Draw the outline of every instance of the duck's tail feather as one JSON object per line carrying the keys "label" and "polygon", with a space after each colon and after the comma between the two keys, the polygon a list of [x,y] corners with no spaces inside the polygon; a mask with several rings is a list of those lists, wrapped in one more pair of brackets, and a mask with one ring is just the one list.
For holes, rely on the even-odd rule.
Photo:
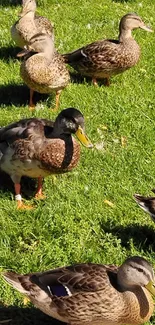
{"label": "duck's tail feather", "polygon": [[70,64],[74,63],[73,64],[79,61],[85,57],[87,56],[84,52],[82,48],[79,49],[69,53],[62,54],[63,57],[66,63]]}
{"label": "duck's tail feather", "polygon": [[31,288],[33,284],[32,284],[30,280],[30,276],[28,275],[24,276],[16,273],[14,272],[4,272],[3,275],[4,279],[16,289],[23,294],[28,295],[30,294]]}

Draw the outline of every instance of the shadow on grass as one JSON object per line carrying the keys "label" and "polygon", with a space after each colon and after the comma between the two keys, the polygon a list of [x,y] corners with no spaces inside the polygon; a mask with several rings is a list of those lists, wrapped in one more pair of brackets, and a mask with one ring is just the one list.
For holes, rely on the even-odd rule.
{"label": "shadow on grass", "polygon": [[[81,75],[75,72],[70,71],[71,82],[74,83],[78,84],[82,84],[89,83],[87,84],[92,85],[92,78],[88,77],[84,77]],[[104,85],[105,87],[105,79],[101,80],[97,80],[98,85],[100,86]]]}
{"label": "shadow on grass", "polygon": [[126,3],[130,2],[131,3],[135,1],[133,0],[112,0],[113,2],[120,3]]}
{"label": "shadow on grass", "polygon": [[21,5],[21,0],[0,0],[0,6],[7,7],[8,6],[12,6]]}
{"label": "shadow on grass", "polygon": [[18,48],[20,47],[12,46],[8,46],[6,47],[1,47],[0,50],[0,59],[6,60],[6,62],[8,62],[10,58],[14,58],[17,59],[17,54],[23,49]]}
{"label": "shadow on grass", "polygon": [[106,233],[111,233],[119,239],[121,239],[121,245],[125,247],[125,248],[129,248],[130,244],[130,240],[133,240],[135,246],[139,249],[139,248],[143,248],[143,250],[147,252],[152,250],[155,251],[155,232],[153,228],[154,227],[143,225],[145,226],[135,225],[135,224],[127,226],[118,225],[113,227],[107,224],[101,225],[102,230]]}
{"label": "shadow on grass", "polygon": [[[21,182],[21,188],[22,196],[27,199],[33,198],[35,193],[37,185],[37,179],[34,179],[26,177],[22,177]],[[0,191],[4,192],[4,193],[9,191],[10,192],[14,195],[15,195],[14,189],[14,185],[9,175],[1,171],[0,172]]]}
{"label": "shadow on grass", "polygon": [[48,324],[55,325],[61,325],[65,324],[46,315],[37,309],[33,307],[31,308],[23,308],[12,306],[6,307],[0,304],[0,324],[11,325],[50,325]]}
{"label": "shadow on grass", "polygon": [[[3,107],[3,105],[14,105],[18,107],[19,106],[28,105],[29,99],[29,88],[25,85],[19,85],[11,84],[9,85],[0,85],[0,105],[2,105],[1,110]],[[34,95],[34,103],[36,104],[37,102],[42,101],[48,98],[50,96],[46,94],[42,94],[35,92]],[[51,102],[52,100],[54,98],[51,98]],[[51,94],[50,97],[52,97]]]}

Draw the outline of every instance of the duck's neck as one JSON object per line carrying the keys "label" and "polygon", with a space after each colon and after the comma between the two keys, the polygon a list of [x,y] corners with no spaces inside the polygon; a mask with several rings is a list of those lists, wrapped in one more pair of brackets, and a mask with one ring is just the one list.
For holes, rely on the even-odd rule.
{"label": "duck's neck", "polygon": [[132,34],[130,29],[121,29],[119,34],[119,38],[118,36],[120,42],[122,42],[126,40],[127,39],[132,39]]}
{"label": "duck's neck", "polygon": [[56,52],[54,45],[53,43],[51,46],[46,49],[45,47],[44,51],[44,55],[49,62],[51,61],[54,56],[54,55]]}
{"label": "duck's neck", "polygon": [[34,19],[35,15],[35,11],[31,11],[27,12],[24,14],[22,15],[21,13],[21,18],[28,19]]}

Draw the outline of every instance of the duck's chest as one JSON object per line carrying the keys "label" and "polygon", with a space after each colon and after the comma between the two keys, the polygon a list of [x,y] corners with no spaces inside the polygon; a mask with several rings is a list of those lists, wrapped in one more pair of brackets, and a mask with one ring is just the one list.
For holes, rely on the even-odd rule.
{"label": "duck's chest", "polygon": [[67,141],[60,139],[51,139],[46,147],[46,150],[41,150],[37,156],[37,158],[41,163],[43,168],[51,172],[52,173],[62,173],[70,170],[76,166],[80,158],[80,146],[73,137],[70,137]]}
{"label": "duck's chest", "polygon": [[26,84],[31,88],[36,91],[42,93],[51,93],[52,91],[56,91],[61,89],[65,87],[69,83],[70,79],[69,73],[61,57],[57,55],[54,56],[54,57],[49,64],[49,62],[45,56],[44,53],[40,53],[33,55],[26,60],[25,59],[21,65],[20,72],[21,76]]}
{"label": "duck's chest", "polygon": [[24,140],[17,140],[14,144],[7,148],[1,159],[0,164],[1,169],[10,175],[29,176],[27,177],[37,178],[41,176],[44,177],[50,174],[59,173],[63,173],[70,170],[76,166],[79,160],[80,156],[80,145],[76,142],[74,138],[70,138],[69,142],[61,139],[51,139],[44,143],[37,143],[37,140],[32,143],[28,141]]}
{"label": "duck's chest", "polygon": [[133,39],[129,40],[125,40],[120,46],[119,51],[117,58],[118,58],[118,64],[120,68],[129,68],[135,65],[138,61],[140,57],[140,52],[141,54],[140,48],[136,41]]}

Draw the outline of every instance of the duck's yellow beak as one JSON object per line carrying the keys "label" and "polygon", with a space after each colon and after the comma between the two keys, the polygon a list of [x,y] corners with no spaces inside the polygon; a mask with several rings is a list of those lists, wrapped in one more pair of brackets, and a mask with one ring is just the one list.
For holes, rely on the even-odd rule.
{"label": "duck's yellow beak", "polygon": [[79,126],[78,129],[75,134],[76,134],[77,137],[82,144],[87,147],[92,148],[93,146],[93,145],[85,134],[83,128],[82,130],[81,126]]}
{"label": "duck's yellow beak", "polygon": [[149,281],[149,283],[145,286],[148,291],[151,292],[152,295],[155,295],[155,286],[154,288],[155,284],[153,281]]}

